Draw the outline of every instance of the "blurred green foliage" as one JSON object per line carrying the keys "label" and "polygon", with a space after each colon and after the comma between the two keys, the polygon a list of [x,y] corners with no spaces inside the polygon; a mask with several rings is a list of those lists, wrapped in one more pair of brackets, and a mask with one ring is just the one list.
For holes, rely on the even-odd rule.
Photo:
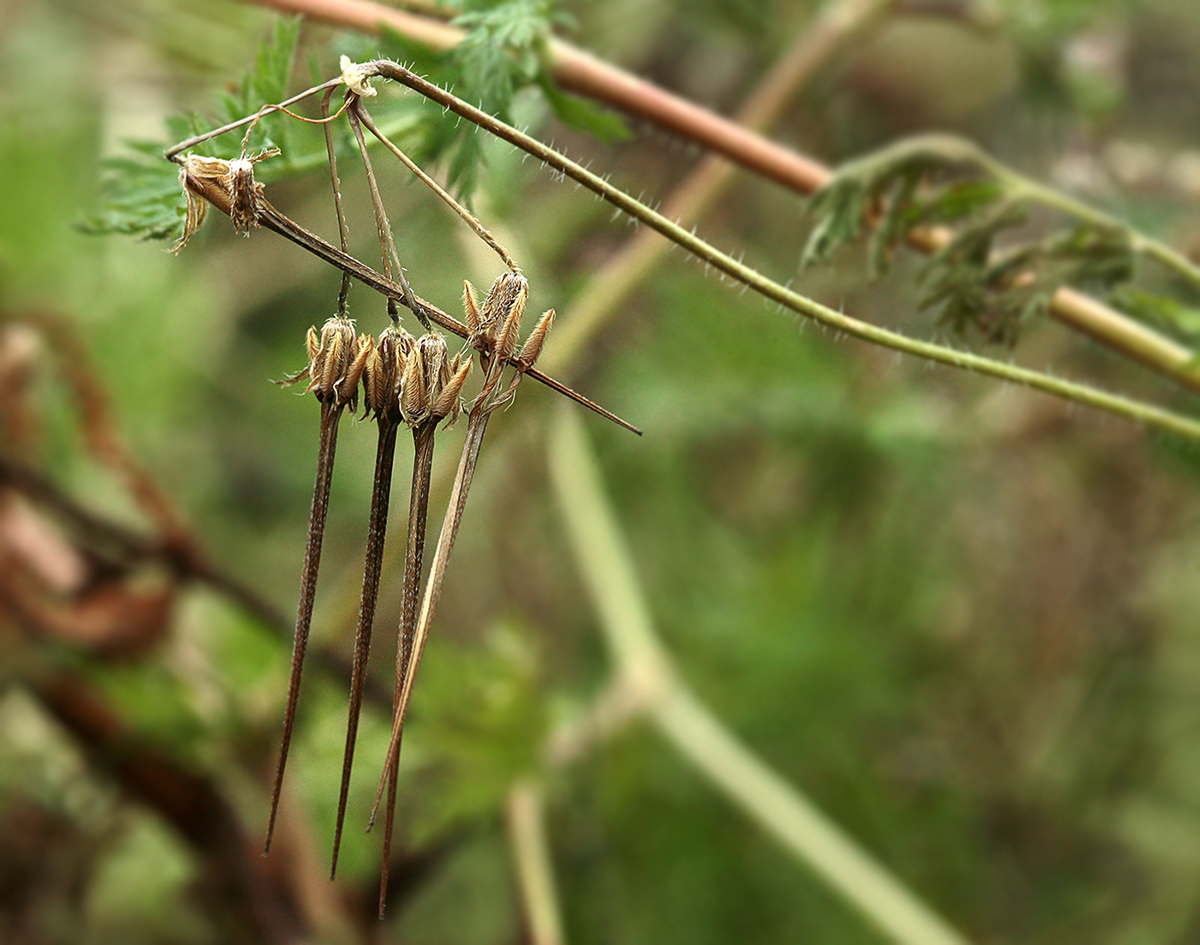
{"label": "blurred green foliage", "polygon": [[[1197,451],[1022,391],[999,387],[832,338],[722,284],[676,253],[641,287],[566,380],[647,429],[641,440],[587,419],[658,626],[687,683],[739,736],[974,942],[1188,943],[1200,933],[1200,607]],[[214,89],[226,89],[231,113],[281,91],[233,87],[279,24],[243,3],[56,2],[0,8],[0,330],[37,310],[83,341],[124,438],[216,563],[286,615],[293,606],[316,449],[316,404],[267,383],[303,366],[305,329],[333,312],[339,277],[263,230],[241,240],[218,218],[177,258],[159,244],[79,232],[101,209],[101,168],[175,114],[208,114]],[[543,440],[553,396],[530,385],[494,420],[405,733],[395,899],[384,924],[372,920],[379,840],[361,835],[387,739],[387,712],[372,703],[361,731],[339,882],[324,882],[344,736],[346,680],[311,664],[283,808],[293,869],[307,893],[310,940],[500,945],[523,934],[502,810],[509,783],[535,766],[547,731],[584,711],[612,669],[546,487]],[[281,716],[290,641],[212,589],[188,586],[175,604],[168,633],[149,651],[118,661],[27,636],[8,608],[0,611],[0,941],[199,944],[237,940],[212,864],[181,831],[122,786],[39,701],[38,681],[67,666],[123,720],[128,737],[214,785],[258,843]],[[995,20],[936,22],[900,14],[837,58],[791,108],[777,135],[832,161],[943,117],[1031,177],[1071,186],[1185,250],[1197,243],[1197,126],[1169,103],[1200,100],[1200,72],[1157,70],[1161,57],[1200,62],[1200,17],[1190,3],[992,3]],[[720,797],[646,727],[634,724],[549,780],[549,833],[571,943],[876,943],[880,936]],[[655,4],[625,5],[643,29],[614,30],[602,5],[562,4],[580,44],[601,35],[605,55],[703,101],[714,89],[737,102],[793,37],[762,22],[801,27],[816,4]],[[571,299],[632,230],[600,204],[470,131],[476,206],[527,269],[535,306],[571,320]],[[453,311],[465,277],[486,286],[496,266],[421,185],[390,164],[382,178],[404,263],[417,291]],[[314,641],[348,654],[357,604],[374,435],[348,422],[341,440]],[[37,360],[36,436],[25,455],[87,509],[137,530],[151,527],[119,479],[88,455],[51,346]],[[605,145],[561,124],[536,89],[537,67],[518,58],[511,114],[651,200],[663,197],[693,156],[653,132]],[[801,200],[763,181],[740,180],[700,229],[775,275],[797,270],[807,235]],[[914,266],[902,255],[874,282],[851,251],[801,276],[806,293],[878,322],[922,331]],[[1030,324],[1016,356],[1189,407],[1187,396],[1050,325]],[[927,76],[961,40],[1021,66],[967,107]],[[395,46],[302,24],[293,86],[333,74],[339,51],[360,58]],[[386,90],[375,110],[446,175],[456,158],[421,135],[445,116]],[[324,174],[272,182],[272,200],[315,231],[335,232]],[[371,670],[389,693],[400,588],[385,585]],[[1076,96],[1089,42],[1118,53],[1101,110]],[[343,180],[356,256],[376,259],[369,201],[347,163]],[[1182,320],[1197,301],[1165,275],[1141,287],[1161,310]],[[364,331],[386,324],[384,304],[356,287],[350,305]],[[400,546],[407,467],[398,463],[391,547]],[[1131,139],[1151,148],[1139,177],[1120,158]],[[459,441],[444,435],[437,466],[452,467]],[[952,85],[973,86],[973,63],[958,61]],[[296,128],[302,154],[320,135]],[[427,72],[462,68],[430,58]]]}

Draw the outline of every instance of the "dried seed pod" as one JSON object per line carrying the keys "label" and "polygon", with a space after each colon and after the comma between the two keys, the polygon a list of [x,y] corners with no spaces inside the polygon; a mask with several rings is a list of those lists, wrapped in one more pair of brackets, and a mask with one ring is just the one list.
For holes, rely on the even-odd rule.
{"label": "dried seed pod", "polygon": [[248,236],[251,227],[258,227],[258,202],[263,192],[263,186],[255,182],[252,161],[243,159],[229,162],[228,183],[231,196],[230,216],[236,231],[239,235]]}
{"label": "dried seed pod", "polygon": [[308,331],[306,342],[310,360],[309,365],[297,374],[284,379],[280,383],[286,386],[305,379],[310,381],[304,392],[314,392],[321,402],[329,400],[353,407],[357,399],[357,388],[375,347],[369,336],[355,334],[353,322],[341,316],[333,316],[325,324],[319,334],[313,326]]}
{"label": "dried seed pod", "polygon": [[415,343],[411,335],[402,329],[390,326],[381,333],[377,344],[373,345],[363,376],[364,406],[367,412],[383,420],[394,410],[398,410],[402,377],[408,357]]}
{"label": "dried seed pod", "polygon": [[[524,276],[510,271],[501,274],[494,282],[479,312],[479,326],[472,334],[472,342],[480,341],[489,353],[496,353],[502,358],[507,357],[515,346],[516,333],[528,296],[528,283]],[[507,346],[507,355],[503,353]]]}
{"label": "dried seed pod", "polygon": [[425,384],[428,397],[431,401],[449,378],[448,350],[444,338],[436,332],[428,332],[416,340],[417,347],[421,350],[425,376]]}

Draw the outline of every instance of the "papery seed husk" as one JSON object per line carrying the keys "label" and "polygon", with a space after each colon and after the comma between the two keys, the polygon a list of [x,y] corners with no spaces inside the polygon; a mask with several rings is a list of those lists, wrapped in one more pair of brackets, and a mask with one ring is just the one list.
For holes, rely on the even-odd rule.
{"label": "papery seed husk", "polygon": [[465,323],[469,333],[473,333],[478,329],[480,322],[480,316],[475,289],[470,282],[464,279],[463,284],[464,288],[463,295],[463,300],[466,319]]}
{"label": "papery seed husk", "polygon": [[401,383],[399,402],[401,413],[406,422],[415,423],[424,417],[428,401],[428,396],[423,356],[420,344],[414,346],[406,362]]}
{"label": "papery seed husk", "polygon": [[230,171],[230,162],[223,159],[199,155],[188,155],[181,162],[181,174],[187,174],[198,178],[210,180],[220,180],[226,177]]}
{"label": "papery seed husk", "polygon": [[528,370],[536,361],[539,356],[556,314],[553,308],[544,313],[522,347],[516,359],[517,363],[522,371]]}
{"label": "papery seed husk", "polygon": [[430,411],[431,418],[438,420],[450,416],[452,425],[459,411],[459,400],[463,386],[472,369],[473,361],[467,360],[459,366],[442,387]]}

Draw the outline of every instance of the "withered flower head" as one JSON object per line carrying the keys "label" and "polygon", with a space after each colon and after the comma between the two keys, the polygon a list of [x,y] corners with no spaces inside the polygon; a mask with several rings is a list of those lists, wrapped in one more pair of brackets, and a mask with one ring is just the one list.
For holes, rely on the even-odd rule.
{"label": "withered flower head", "polygon": [[319,334],[313,326],[309,329],[306,341],[310,362],[302,371],[279,382],[286,386],[305,379],[310,381],[304,392],[314,392],[320,402],[330,401],[354,408],[357,402],[358,385],[375,348],[373,340],[367,335],[356,335],[352,320],[336,315],[327,321]]}
{"label": "withered flower head", "polygon": [[[478,323],[471,338],[473,344],[506,361],[511,356],[516,342],[520,322],[528,297],[528,283],[523,275],[509,271],[501,274],[494,282],[477,314]],[[472,315],[473,301],[468,287],[466,296],[468,320]]]}
{"label": "withered flower head", "polygon": [[413,337],[401,328],[390,326],[380,334],[377,344],[373,346],[366,363],[363,375],[364,409],[377,418],[384,418],[394,411],[399,411],[401,383],[406,363],[415,345]]}
{"label": "withered flower head", "polygon": [[252,162],[243,158],[230,162],[228,178],[231,200],[230,216],[238,235],[248,236],[250,228],[258,226],[257,216],[258,200],[263,190],[262,185],[255,182]]}
{"label": "withered flower head", "polygon": [[445,417],[457,415],[461,390],[471,369],[470,358],[463,362],[458,354],[449,359],[445,342],[440,334],[431,331],[418,339],[404,367],[399,401],[401,413],[406,422],[414,425],[429,420],[437,421]]}
{"label": "withered flower head", "polygon": [[222,159],[189,154],[180,160],[180,182],[186,196],[186,210],[184,232],[171,249],[172,254],[179,252],[204,221],[208,204],[204,197],[194,189],[189,180],[214,182],[230,195],[230,215],[238,234],[248,235],[250,227],[257,226],[258,203],[263,194],[263,186],[254,180],[253,164],[281,153],[276,149],[270,149],[252,157],[228,161]]}

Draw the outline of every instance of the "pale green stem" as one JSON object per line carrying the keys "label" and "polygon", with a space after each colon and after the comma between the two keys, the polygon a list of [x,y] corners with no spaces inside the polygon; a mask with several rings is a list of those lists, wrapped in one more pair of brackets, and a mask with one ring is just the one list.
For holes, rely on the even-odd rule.
{"label": "pale green stem", "polygon": [[527,921],[530,945],[564,945],[564,938],[550,850],[545,831],[543,798],[540,785],[531,779],[515,782],[509,793],[506,805],[506,817],[521,899]]}
{"label": "pale green stem", "polygon": [[656,634],[646,600],[603,488],[598,467],[578,418],[562,410],[549,440],[549,469],[574,555],[581,569],[619,673],[643,689],[646,711],[669,742],[726,796],[892,940],[907,945],[965,945],[966,940],[811,803],[804,795],[755,756],[681,684]]}
{"label": "pale green stem", "polygon": [[372,64],[381,76],[398,81],[541,160],[564,175],[580,183],[631,216],[667,237],[706,263],[787,308],[852,337],[935,362],[1026,386],[1191,438],[1200,439],[1200,421],[1155,406],[975,354],[916,339],[855,319],[795,292],[715,248],[702,239],[541,142],[494,118],[393,62],[379,61]]}

